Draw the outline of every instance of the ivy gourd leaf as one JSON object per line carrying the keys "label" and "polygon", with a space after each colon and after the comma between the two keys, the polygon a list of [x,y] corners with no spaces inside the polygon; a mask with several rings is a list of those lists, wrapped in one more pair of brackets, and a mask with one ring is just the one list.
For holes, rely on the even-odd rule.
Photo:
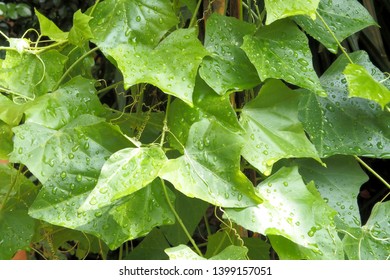
{"label": "ivy gourd leaf", "polygon": [[388,214],[390,210],[390,203],[388,200],[387,202],[374,204],[375,205],[367,222],[362,228],[353,228],[349,229],[343,240],[345,251],[349,259],[354,260],[388,260],[390,256],[390,220]]}
{"label": "ivy gourd leaf", "polygon": [[[104,164],[96,158],[96,153],[108,158],[111,154],[122,148],[128,147],[130,143],[117,128],[107,123],[102,119],[91,115],[82,115],[59,130],[50,129],[38,124],[32,123],[26,123],[13,129],[15,134],[14,149],[10,156],[10,161],[23,163],[38,178],[41,183],[45,183],[56,171],[57,167],[61,164],[63,165],[63,171],[62,175],[66,177],[66,165],[73,164],[80,166],[77,168],[84,168],[83,172],[87,174],[89,169],[99,167]],[[108,133],[111,137],[106,137]]]}
{"label": "ivy gourd leaf", "polygon": [[276,80],[269,80],[263,85],[258,96],[253,100],[245,105],[242,111],[240,122],[245,131],[244,137],[246,141],[242,153],[243,157],[256,168],[267,176],[271,173],[273,164],[282,158],[303,157],[311,157],[320,161],[317,153],[314,147],[307,138],[302,125],[298,119],[298,108],[299,96],[280,81]]}
{"label": "ivy gourd leaf", "polygon": [[[369,26],[377,24],[368,12],[358,1],[352,0],[334,0],[330,1],[326,0],[321,0],[318,7],[317,11],[327,24],[334,34],[339,42],[340,42],[355,33]],[[320,42],[330,51],[337,54],[338,45],[333,36],[325,26],[318,16],[315,20],[304,16],[294,16],[294,21],[304,29],[304,31]]]}
{"label": "ivy gourd leaf", "polygon": [[338,215],[343,222],[350,227],[360,226],[360,215],[356,197],[358,196],[361,185],[368,180],[368,176],[364,172],[354,158],[346,156],[334,156],[323,160],[325,167],[308,160],[302,159],[296,161],[299,165],[299,171],[306,183],[307,182],[313,181],[321,195],[328,204],[329,206],[338,211]]}
{"label": "ivy gourd leaf", "polygon": [[289,83],[308,89],[323,96],[323,90],[316,73],[313,68],[312,57],[309,47],[306,35],[294,24],[288,20],[282,20],[276,22],[271,25],[263,27],[254,35],[245,35],[244,42],[241,47],[246,53],[250,60],[254,65],[261,80],[264,81],[268,78],[282,79]]}
{"label": "ivy gourd leaf", "polygon": [[69,42],[72,44],[82,47],[86,41],[94,37],[93,36],[91,29],[89,25],[89,21],[93,18],[83,13],[79,10],[74,13],[73,18],[73,25],[69,33]]}
{"label": "ivy gourd leaf", "polygon": [[179,29],[173,32],[169,35],[155,48],[146,45],[125,43],[119,45],[106,51],[116,61],[118,68],[122,71],[126,88],[138,83],[149,83],[159,87],[163,92],[176,96],[192,106],[192,94],[194,90],[196,76],[198,68],[203,58],[207,53],[203,46],[197,38],[196,30],[193,28],[189,29]]}
{"label": "ivy gourd leaf", "polygon": [[[339,259],[343,257],[342,245],[333,226],[333,219],[337,212],[329,207],[318,194],[314,193],[312,189],[306,186],[298,172],[298,167],[282,167],[281,169],[261,183],[256,188],[259,196],[263,199],[263,203],[243,209],[226,209],[226,217],[247,229],[256,232],[269,236],[277,235],[288,239],[297,244],[317,253],[317,258]],[[289,250],[288,247],[283,250]]]}
{"label": "ivy gourd leaf", "polygon": [[191,107],[182,101],[177,99],[172,102],[168,117],[168,125],[171,131],[174,136],[169,136],[170,145],[180,151],[183,151],[184,146],[187,141],[189,131],[192,124],[204,118],[215,120],[225,127],[234,132],[242,132],[242,128],[239,123],[235,112],[231,104],[228,96],[218,96],[215,91],[208,86],[205,81],[201,79],[198,74],[196,81],[193,97],[194,106]]}
{"label": "ivy gourd leaf", "polygon": [[316,18],[316,10],[320,1],[321,0],[286,0],[265,0],[265,7],[267,12],[266,25],[270,24],[276,20],[296,15],[307,15],[314,19]]}
{"label": "ivy gourd leaf", "polygon": [[104,163],[96,186],[79,210],[86,211],[98,209],[106,206],[125,196],[129,195],[147,186],[156,178],[158,173],[167,160],[165,154],[161,148],[156,146],[132,148],[122,149],[111,155],[109,159]]}
{"label": "ivy gourd leaf", "polygon": [[20,97],[29,100],[33,100],[37,96],[43,95],[52,89],[63,74],[64,65],[67,59],[67,57],[61,54],[56,50],[50,50],[37,55],[29,53],[23,53],[21,54],[15,51],[7,52],[5,60],[2,60],[0,72],[0,85]]}
{"label": "ivy gourd leaf", "polygon": [[244,51],[239,47],[242,45],[244,36],[255,32],[255,25],[244,22],[234,18],[224,16],[214,13],[208,19],[206,25],[206,32],[204,45],[211,55],[203,60],[199,73],[203,80],[220,95],[235,91],[252,88],[261,82],[256,74],[256,70],[249,60]]}
{"label": "ivy gourd leaf", "polygon": [[164,250],[167,255],[168,255],[170,260],[206,260],[205,258],[201,257],[192,250],[192,249],[185,245],[182,244],[175,247],[169,248],[168,248]]}
{"label": "ivy gourd leaf", "polygon": [[261,202],[254,192],[253,187],[251,183],[240,170],[240,154],[243,140],[239,135],[228,130],[216,122],[204,119],[191,126],[187,142],[184,151],[184,155],[178,158],[169,160],[160,172],[160,177],[172,183],[177,190],[190,197],[195,197],[203,200],[218,206],[233,207],[243,207]]}
{"label": "ivy gourd leaf", "polygon": [[0,159],[8,159],[8,155],[12,152],[13,148],[13,136],[12,127],[0,120]]}
{"label": "ivy gourd leaf", "polygon": [[25,112],[26,118],[25,122],[39,124],[48,128],[57,129],[62,127],[83,114],[100,115],[105,111],[96,94],[93,80],[89,80],[78,76],[68,82],[55,91],[39,97],[29,104]]}
{"label": "ivy gourd leaf", "polygon": [[390,102],[390,90],[382,84],[375,80],[373,78],[363,66],[356,64],[348,64],[343,73],[344,74],[348,84],[349,94],[350,97],[359,97],[375,101],[375,102],[379,103],[382,109]]}
{"label": "ivy gourd leaf", "polygon": [[[65,45],[61,51],[61,55],[62,54],[68,57],[65,65],[65,69],[70,70],[69,74],[64,80],[66,83],[68,77],[72,77],[81,76],[88,79],[93,79],[92,71],[91,70],[95,64],[93,54],[85,57],[79,62],[75,62],[77,61],[90,50],[88,41],[87,43],[86,41],[82,47],[75,48],[74,45],[69,44]],[[77,63],[78,67],[69,68],[75,63]]]}
{"label": "ivy gourd leaf", "polygon": [[0,213],[0,234],[1,238],[0,243],[0,259],[11,259],[17,250],[28,248],[35,232],[35,220],[27,214],[27,206],[32,202],[30,197],[34,197],[36,188],[32,182],[27,179],[24,175],[8,165],[0,165],[0,204],[1,208]]}
{"label": "ivy gourd leaf", "polygon": [[11,126],[15,126],[19,124],[23,116],[23,113],[25,109],[25,105],[23,104],[16,104],[11,100],[7,97],[1,94],[0,95],[0,120],[4,121],[7,124]]}
{"label": "ivy gourd leaf", "polygon": [[41,35],[46,36],[53,40],[61,41],[69,39],[68,38],[68,32],[64,32],[52,21],[42,14],[36,9],[35,8],[35,13],[38,19],[40,27]]}
{"label": "ivy gourd leaf", "polygon": [[[299,109],[299,118],[302,122],[305,129],[320,155],[320,157],[326,157],[337,154],[364,156],[382,158],[386,158],[390,157],[390,131],[388,125],[390,122],[390,113],[382,111],[378,104],[369,100],[354,97],[348,98],[347,80],[343,74],[345,67],[349,64],[349,60],[344,56],[340,56],[328,69],[321,77],[321,82],[328,93],[328,97],[324,98],[311,94],[302,94]],[[369,72],[375,80],[383,80],[386,78],[384,74],[370,62],[368,55],[364,52],[360,51],[359,52],[351,53],[350,56],[354,63],[364,66]],[[382,83],[388,88],[390,88],[389,80]]]}
{"label": "ivy gourd leaf", "polygon": [[211,257],[210,260],[247,260],[247,258],[248,248],[247,248],[243,246],[238,246],[230,245],[221,252],[215,256]]}

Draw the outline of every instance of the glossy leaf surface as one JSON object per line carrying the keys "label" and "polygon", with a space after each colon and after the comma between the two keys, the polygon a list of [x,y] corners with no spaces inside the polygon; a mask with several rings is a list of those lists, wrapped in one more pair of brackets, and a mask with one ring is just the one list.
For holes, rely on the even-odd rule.
{"label": "glossy leaf surface", "polygon": [[320,1],[321,0],[306,0],[308,1],[300,0],[265,0],[265,7],[267,11],[267,15],[266,24],[270,24],[276,20],[296,15],[306,15],[311,17],[312,19],[316,19],[316,10]]}

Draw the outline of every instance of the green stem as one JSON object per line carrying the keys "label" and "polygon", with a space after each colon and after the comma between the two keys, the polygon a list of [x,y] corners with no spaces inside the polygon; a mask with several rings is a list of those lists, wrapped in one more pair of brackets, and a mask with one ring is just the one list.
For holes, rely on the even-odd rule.
{"label": "green stem", "polygon": [[206,213],[204,215],[204,220],[206,228],[206,230],[209,237],[212,233],[211,232],[211,231],[210,227]]}
{"label": "green stem", "polygon": [[93,16],[91,15],[93,14],[96,7],[100,1],[101,0],[96,0],[96,1],[91,10],[90,11],[89,16]]}
{"label": "green stem", "polygon": [[92,49],[84,54],[73,63],[65,72],[62,76],[60,80],[57,83],[53,89],[53,91],[57,90],[59,86],[60,86],[63,81],[67,76],[73,69],[73,68],[85,58],[100,48],[96,47]]}
{"label": "green stem", "polygon": [[202,2],[202,0],[198,0],[198,2],[194,12],[191,19],[189,26],[189,28],[193,27],[195,24],[197,19],[197,15],[201,4]]}
{"label": "green stem", "polygon": [[124,83],[122,82],[124,81],[120,81],[118,82],[113,84],[102,89],[98,91],[97,90],[97,94],[98,96],[102,94],[102,93],[106,93],[106,92],[110,91],[110,90],[115,88]]}
{"label": "green stem", "polygon": [[183,230],[185,234],[196,251],[199,255],[203,257],[203,255],[199,248],[193,239],[191,235],[188,231],[182,220],[176,211],[170,200],[168,195],[167,188],[163,179],[160,179],[162,184],[164,193],[168,204],[171,210],[174,214],[177,221]]}
{"label": "green stem", "polygon": [[15,186],[17,181],[17,179],[20,174],[20,170],[19,168],[17,175],[16,175],[12,178],[10,186],[1,204],[0,205],[0,213],[1,213],[5,206],[11,194],[11,193]]}
{"label": "green stem", "polygon": [[384,185],[390,189],[390,184],[377,173],[368,165],[361,159],[357,156],[355,156],[355,159],[371,173],[381,181]]}
{"label": "green stem", "polygon": [[166,110],[164,119],[163,124],[163,129],[160,144],[161,147],[163,147],[165,139],[165,135],[168,130],[168,124],[167,126],[168,120],[168,116],[170,108],[171,99],[171,95],[168,94],[168,97]]}
{"label": "green stem", "polygon": [[316,11],[316,16],[318,16],[320,20],[321,20],[325,27],[334,39],[339,47],[340,49],[347,58],[352,65],[354,63],[339,41],[334,33],[330,28],[322,16]]}

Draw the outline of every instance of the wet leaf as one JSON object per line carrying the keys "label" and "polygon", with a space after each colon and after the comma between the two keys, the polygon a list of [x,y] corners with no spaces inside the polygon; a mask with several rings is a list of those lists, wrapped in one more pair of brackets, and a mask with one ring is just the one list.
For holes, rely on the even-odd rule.
{"label": "wet leaf", "polygon": [[323,91],[316,73],[313,68],[312,57],[308,44],[308,40],[305,34],[294,24],[288,20],[282,20],[261,28],[254,36],[248,34],[244,38],[244,42],[241,48],[244,50],[255,67],[261,80],[264,81],[268,78],[282,79],[289,83],[305,88],[322,95]]}
{"label": "wet leaf", "polygon": [[[96,186],[79,210],[86,211],[98,209],[114,203],[118,199],[131,194],[147,186],[156,178],[158,173],[167,160],[165,154],[161,148],[156,146],[142,148],[128,148],[120,150],[115,153],[104,163]],[[96,201],[99,203],[92,203]]]}
{"label": "wet leaf", "polygon": [[12,127],[5,123],[1,121],[0,122],[0,159],[8,159],[8,155],[12,152],[13,148],[13,136]]}
{"label": "wet leaf", "polygon": [[168,255],[170,260],[205,260],[205,258],[201,257],[197,254],[191,249],[188,246],[184,245],[178,245],[178,246],[166,249],[165,248],[165,253]]}
{"label": "wet leaf", "polygon": [[169,160],[160,172],[160,176],[173,184],[176,189],[190,197],[195,197],[219,206],[234,207],[243,207],[256,204],[260,201],[253,191],[253,187],[251,183],[240,170],[240,153],[242,146],[242,139],[237,133],[233,133],[214,121],[204,119],[191,126],[187,142],[184,151],[184,155],[178,158]]}
{"label": "wet leaf", "polygon": [[216,91],[220,96],[233,91],[237,91],[252,88],[261,82],[256,74],[256,70],[244,52],[240,47],[242,45],[244,36],[255,32],[255,25],[250,24],[232,17],[227,17],[214,13],[208,18],[206,26],[205,45],[206,49],[210,52],[211,56],[204,59],[199,72],[201,77],[205,80],[208,85]]}
{"label": "wet leaf", "polygon": [[[376,23],[369,13],[358,1],[352,0],[334,0],[330,1],[326,0],[321,0],[318,7],[317,11],[322,17],[334,34],[339,42],[341,42],[348,37],[366,27],[373,25],[377,25]],[[333,36],[318,17],[314,20],[304,16],[298,16],[293,19],[309,34],[324,45],[328,50],[334,53],[337,53],[338,45]]]}
{"label": "wet leaf", "polygon": [[[243,209],[226,209],[226,217],[238,224],[249,230],[263,234],[270,237],[272,246],[275,248],[271,237],[280,236],[289,240],[313,252],[313,258],[318,259],[343,259],[342,245],[333,224],[333,221],[336,211],[330,208],[319,195],[313,192],[313,186],[305,185],[296,167],[291,168],[283,167],[277,172],[259,184],[256,188],[259,196],[263,199],[263,203]],[[280,247],[275,251],[279,254],[285,254],[294,248],[291,246],[287,247]]]}
{"label": "wet leaf", "polygon": [[16,104],[11,100],[5,96],[1,94],[0,95],[0,120],[4,121],[7,124],[11,126],[15,126],[19,124],[23,116],[23,113],[26,106],[23,104]]}
{"label": "wet leaf", "polygon": [[354,260],[388,260],[390,256],[390,219],[388,214],[390,210],[390,201],[380,203],[376,203],[367,222],[362,228],[351,228],[347,230],[343,240],[345,251],[349,259]]}
{"label": "wet leaf", "polygon": [[89,21],[93,18],[83,13],[79,10],[73,15],[73,25],[69,33],[69,42],[72,44],[82,47],[89,39],[93,38],[93,35],[91,29],[89,25]]}
{"label": "wet leaf", "polygon": [[368,180],[368,176],[364,172],[354,158],[345,156],[334,156],[327,159],[322,159],[326,167],[309,160],[296,160],[299,164],[299,171],[306,183],[307,182],[313,181],[324,200],[328,203],[329,206],[338,211],[338,215],[342,222],[343,222],[350,227],[360,226],[360,216],[358,204],[356,199],[359,193],[362,184]]}
{"label": "wet leaf", "polygon": [[[321,81],[328,94],[328,98],[324,98],[311,94],[302,94],[299,109],[299,118],[302,122],[306,131],[321,157],[326,157],[337,154],[365,156],[369,157],[388,158],[390,155],[390,132],[389,128],[390,118],[390,114],[382,110],[378,104],[368,100],[354,97],[348,98],[347,81],[342,73],[349,62],[344,56],[340,56],[322,76]],[[364,66],[371,74],[375,80],[381,80],[385,79],[385,75],[377,68],[373,66],[365,52],[359,51],[349,55],[355,63]],[[389,88],[389,82],[384,82],[384,85]]]}
{"label": "wet leaf", "polygon": [[350,97],[359,97],[375,101],[375,102],[379,103],[382,109],[390,102],[390,90],[382,84],[374,79],[363,66],[355,64],[348,64],[343,73],[344,74],[348,84],[349,94]]}
{"label": "wet leaf", "polygon": [[298,109],[299,95],[288,88],[281,82],[276,80],[269,80],[262,88],[259,94],[256,98],[245,105],[242,112],[240,122],[245,130],[245,144],[242,153],[243,157],[251,164],[260,171],[266,175],[271,173],[273,164],[282,158],[305,157],[311,157],[320,161],[317,153],[314,147],[307,138],[301,124],[298,119]]}
{"label": "wet leaf", "polygon": [[320,1],[321,0],[305,0],[307,1],[301,0],[265,0],[265,6],[267,14],[266,24],[270,24],[275,21],[279,19],[296,15],[305,15],[309,16],[313,19],[317,18],[316,17],[316,10]]}

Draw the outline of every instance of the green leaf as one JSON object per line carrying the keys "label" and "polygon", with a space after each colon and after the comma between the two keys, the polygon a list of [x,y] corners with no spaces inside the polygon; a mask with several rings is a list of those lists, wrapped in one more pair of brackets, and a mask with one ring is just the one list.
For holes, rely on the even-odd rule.
{"label": "green leaf", "polygon": [[358,196],[361,187],[368,179],[368,177],[360,167],[356,160],[351,157],[343,156],[335,156],[323,160],[326,167],[315,163],[309,160],[296,160],[299,164],[299,171],[306,182],[314,181],[318,190],[329,206],[338,211],[338,215],[343,222],[350,227],[360,226],[360,215],[356,197]]}
{"label": "green leaf", "polygon": [[29,17],[33,14],[32,13],[30,6],[26,4],[22,3],[18,4],[17,3],[16,10],[17,12],[20,17]]}
{"label": "green leaf", "polygon": [[0,120],[4,121],[7,124],[11,126],[15,126],[19,124],[23,116],[24,108],[25,110],[25,105],[23,104],[16,104],[4,95],[0,94]]}
{"label": "green leaf", "polygon": [[[327,24],[334,34],[339,42],[341,42],[348,37],[362,29],[371,25],[377,25],[374,20],[368,12],[358,1],[352,0],[334,0],[330,1],[326,0],[321,0],[318,7],[317,11]],[[328,50],[334,53],[337,53],[338,45],[333,36],[325,26],[318,16],[315,20],[302,16],[298,16],[293,19],[309,34],[324,45]]]}
{"label": "green leaf", "polygon": [[204,256],[208,259],[214,257],[212,256],[216,256],[228,247],[232,245],[237,246],[243,245],[242,244],[242,240],[238,240],[237,235],[236,237],[237,231],[234,230],[230,228],[226,228],[224,229],[219,231],[213,234],[208,236],[207,241],[207,250]]}
{"label": "green leaf", "polygon": [[8,159],[8,155],[12,152],[13,148],[13,136],[12,127],[5,123],[1,121],[0,122],[0,159]]}
{"label": "green leaf", "polygon": [[[321,157],[326,157],[337,154],[352,155],[385,158],[390,157],[390,132],[388,128],[390,121],[390,113],[382,111],[379,105],[369,100],[358,98],[348,98],[347,81],[342,73],[350,61],[344,56],[340,56],[328,69],[321,78],[321,81],[328,94],[328,98],[324,98],[311,94],[306,94],[302,95],[299,109],[299,118],[302,122],[305,129]],[[379,69],[372,65],[366,53],[360,51],[350,54],[350,56],[354,63],[364,66],[371,74],[375,80],[382,80],[386,77]],[[390,82],[384,82],[386,87],[390,87]]]}
{"label": "green leaf", "polygon": [[196,30],[193,28],[189,29],[179,29],[173,32],[160,43],[155,49],[147,45],[125,43],[118,45],[114,48],[108,49],[106,53],[114,58],[124,76],[125,87],[140,83],[149,83],[159,87],[163,92],[176,96],[192,106],[192,94],[194,90],[196,76],[198,68],[203,58],[207,53],[197,38]]}
{"label": "green leaf", "polygon": [[[301,246],[315,253],[316,258],[325,259],[342,259],[343,255],[341,241],[339,240],[333,224],[333,220],[336,212],[327,205],[320,196],[311,192],[305,185],[296,167],[292,168],[283,167],[276,173],[262,182],[257,187],[258,195],[265,201],[261,204],[243,209],[226,209],[226,217],[232,220],[236,223],[251,231],[260,233],[270,237],[274,235],[284,237]],[[284,254],[283,250],[288,252],[291,247],[282,247],[275,252]],[[270,243],[274,246],[272,239]]]}
{"label": "green leaf", "polygon": [[63,74],[64,65],[67,59],[67,57],[61,54],[56,50],[50,50],[38,55],[27,53],[23,53],[21,54],[15,51],[7,52],[5,60],[0,65],[2,66],[0,70],[0,85],[23,99],[33,100],[37,96],[43,95],[52,89]]}
{"label": "green leaf", "polygon": [[35,232],[35,220],[30,217],[27,213],[27,208],[30,204],[32,199],[35,195],[36,188],[33,183],[28,180],[24,175],[8,165],[0,165],[0,238],[0,259],[11,259],[17,250],[28,248]]}
{"label": "green leaf", "polygon": [[376,203],[367,222],[362,228],[353,228],[349,229],[343,240],[345,251],[349,259],[354,260],[388,260],[390,256],[390,220],[388,214],[390,210],[390,202],[389,201],[382,203]]}
{"label": "green leaf", "polygon": [[64,32],[52,21],[43,15],[36,9],[34,9],[39,22],[40,27],[41,35],[46,36],[53,40],[61,41],[69,39],[68,38],[68,32]]}
{"label": "green leaf", "polygon": [[79,10],[74,13],[73,18],[73,25],[69,33],[69,42],[72,44],[82,47],[85,42],[94,37],[93,36],[91,29],[89,25],[89,21],[93,18],[83,13]]}
{"label": "green leaf", "polygon": [[[81,170],[76,174],[86,172],[87,176],[89,168],[96,169],[100,169],[104,162],[105,158],[118,150],[129,146],[129,142],[116,127],[110,125],[99,118],[89,115],[82,115],[59,130],[50,129],[38,124],[32,123],[26,123],[13,129],[15,134],[14,149],[10,157],[10,162],[20,162],[27,166],[32,173],[43,183],[55,174],[59,165],[62,164],[63,176],[66,176],[68,165],[77,166],[76,170]],[[98,160],[97,156],[104,158]]]}
{"label": "green leaf", "polygon": [[261,80],[264,81],[268,78],[282,79],[289,83],[308,89],[319,94],[324,93],[316,73],[313,68],[312,57],[309,47],[306,35],[292,22],[288,20],[276,21],[271,25],[260,28],[254,36],[248,34],[244,38],[244,42],[241,48],[244,50],[255,67]]}
{"label": "green leaf", "polygon": [[296,15],[305,15],[309,16],[313,19],[317,18],[316,17],[316,10],[320,1],[321,0],[265,0],[265,7],[267,12],[267,16],[266,23],[267,25],[279,19],[280,19]]}
{"label": "green leaf", "polygon": [[247,247],[248,251],[247,255],[250,260],[269,260],[270,258],[270,244],[263,240],[259,238],[255,238],[254,237],[250,238],[242,238],[244,242],[245,247]]}
{"label": "green leaf", "polygon": [[195,197],[219,206],[232,207],[243,207],[261,202],[255,194],[251,183],[240,170],[240,153],[242,146],[242,139],[239,135],[228,130],[214,121],[204,119],[192,125],[184,151],[184,155],[178,158],[169,160],[160,172],[160,176],[166,180],[170,181],[176,189],[190,197]]}
{"label": "green leaf", "polygon": [[145,187],[153,181],[157,177],[158,173],[167,160],[164,151],[159,147],[153,146],[142,148],[128,148],[120,150],[115,153],[104,163],[96,186],[79,210],[86,211],[98,209],[114,203],[118,199],[131,194]]}
{"label": "green leaf", "polygon": [[57,129],[62,127],[75,119],[79,116],[83,114],[102,115],[105,110],[96,95],[96,91],[94,87],[94,81],[83,78],[79,76],[74,78],[62,86],[57,90],[37,98],[27,106],[29,108],[25,111],[26,119],[25,123],[34,123],[39,124],[48,128]]}
{"label": "green leaf", "polygon": [[64,67],[68,70],[73,64],[77,63],[77,67],[73,67],[69,73],[68,77],[63,80],[66,82],[70,76],[70,78],[75,77],[80,75],[81,76],[88,79],[93,79],[92,70],[95,65],[94,54],[91,54],[80,61],[77,61],[90,50],[88,41],[87,43],[86,41],[82,47],[75,48],[74,45],[68,44],[62,49],[61,53],[69,58],[68,59]]}
{"label": "green leaf", "polygon": [[375,102],[379,103],[382,109],[390,102],[390,90],[382,84],[375,80],[373,78],[363,66],[356,64],[348,64],[343,73],[347,81],[350,95],[350,97],[359,97],[375,101]]}
{"label": "green leaf", "polygon": [[320,161],[317,153],[314,147],[307,138],[301,124],[298,119],[298,109],[299,95],[294,92],[284,85],[281,81],[275,80],[270,80],[262,86],[259,94],[256,98],[245,105],[242,111],[240,122],[245,131],[244,137],[246,141],[242,153],[243,157],[251,164],[260,171],[266,175],[270,175],[274,163],[283,158],[302,157],[311,157]]}
{"label": "green leaf", "polygon": [[247,256],[248,250],[247,248],[242,246],[238,246],[230,245],[217,255],[210,258],[210,260],[247,260]]}
{"label": "green leaf", "polygon": [[170,260],[205,260],[205,258],[201,257],[189,248],[188,246],[184,245],[178,245],[178,246],[166,249],[165,248],[165,253],[168,255]]}
{"label": "green leaf", "polygon": [[210,87],[214,89],[219,95],[223,95],[229,92],[252,88],[261,82],[256,74],[256,70],[244,52],[240,47],[242,45],[244,36],[255,32],[255,25],[250,24],[240,20],[230,17],[222,16],[214,12],[207,21],[206,28],[205,42],[204,44],[207,50],[211,53],[211,57],[206,57],[203,61],[199,71],[200,75]]}

